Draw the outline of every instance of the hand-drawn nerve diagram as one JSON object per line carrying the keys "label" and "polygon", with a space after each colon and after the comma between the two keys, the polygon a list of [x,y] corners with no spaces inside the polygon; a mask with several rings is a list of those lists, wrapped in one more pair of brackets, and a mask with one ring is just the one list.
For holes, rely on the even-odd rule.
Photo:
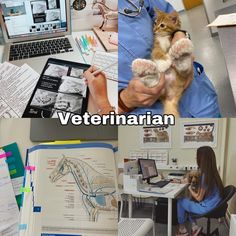
{"label": "hand-drawn nerve diagram", "polygon": [[56,183],[56,182],[69,174],[73,176],[79,191],[81,195],[83,205],[88,215],[90,221],[96,222],[98,219],[100,211],[117,211],[118,206],[117,202],[116,195],[115,181],[110,177],[104,175],[95,170],[95,168],[86,162],[78,158],[66,157],[63,154],[63,158],[59,161],[57,165],[52,172],[49,177],[52,183]]}

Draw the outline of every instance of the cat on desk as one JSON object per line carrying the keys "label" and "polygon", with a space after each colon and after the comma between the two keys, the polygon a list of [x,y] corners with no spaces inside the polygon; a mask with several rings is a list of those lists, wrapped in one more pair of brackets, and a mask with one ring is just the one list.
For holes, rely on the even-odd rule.
{"label": "cat on desk", "polygon": [[143,59],[135,59],[132,64],[132,69],[134,76],[139,77],[144,84],[148,87],[153,87],[157,85],[159,81],[160,73],[165,73],[165,78],[166,82],[164,91],[160,98],[164,106],[164,114],[172,114],[179,118],[178,105],[183,93],[188,80],[193,79],[192,62],[193,44],[188,38],[183,38],[177,41],[172,46],[171,44],[173,33],[181,29],[181,24],[178,13],[175,11],[171,13],[167,13],[163,12],[158,9],[155,9],[158,18],[155,21],[153,29],[154,35],[154,42],[151,56],[151,60]]}

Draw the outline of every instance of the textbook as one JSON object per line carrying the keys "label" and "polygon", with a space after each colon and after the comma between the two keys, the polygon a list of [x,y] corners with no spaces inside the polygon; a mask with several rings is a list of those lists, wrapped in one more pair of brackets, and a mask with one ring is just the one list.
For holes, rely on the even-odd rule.
{"label": "textbook", "polygon": [[22,201],[20,227],[20,236],[57,236],[61,235],[66,236],[109,236],[117,235],[118,214],[117,191],[117,183],[115,163],[115,150],[112,145],[104,143],[81,143],[79,144],[42,144],[29,149],[26,160],[26,168],[24,183],[22,190],[23,194]]}

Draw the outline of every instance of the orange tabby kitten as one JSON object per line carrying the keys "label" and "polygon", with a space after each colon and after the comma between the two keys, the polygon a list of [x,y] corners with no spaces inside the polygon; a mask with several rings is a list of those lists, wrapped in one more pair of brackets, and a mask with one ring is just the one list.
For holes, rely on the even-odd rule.
{"label": "orange tabby kitten", "polygon": [[165,91],[160,99],[163,103],[164,107],[164,114],[172,114],[179,118],[178,105],[185,88],[187,81],[192,79],[193,75],[192,64],[192,58],[193,46],[191,41],[186,38],[180,39],[171,46],[172,36],[175,31],[181,29],[181,24],[178,13],[175,11],[171,13],[166,13],[156,9],[157,18],[153,27],[154,37],[154,42],[151,56],[151,60],[139,59],[134,60],[132,64],[132,70],[135,76],[139,77],[144,84],[149,87],[153,87],[157,85],[159,81],[160,73],[165,73],[165,81],[166,79]]}

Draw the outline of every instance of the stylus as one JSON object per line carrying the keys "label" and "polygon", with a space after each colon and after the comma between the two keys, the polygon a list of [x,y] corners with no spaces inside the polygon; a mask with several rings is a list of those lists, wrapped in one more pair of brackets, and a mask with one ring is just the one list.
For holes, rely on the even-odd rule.
{"label": "stylus", "polygon": [[102,72],[112,67],[118,63],[118,61],[115,62],[109,65],[99,69],[93,72],[92,75],[96,76],[98,74],[101,72]]}

